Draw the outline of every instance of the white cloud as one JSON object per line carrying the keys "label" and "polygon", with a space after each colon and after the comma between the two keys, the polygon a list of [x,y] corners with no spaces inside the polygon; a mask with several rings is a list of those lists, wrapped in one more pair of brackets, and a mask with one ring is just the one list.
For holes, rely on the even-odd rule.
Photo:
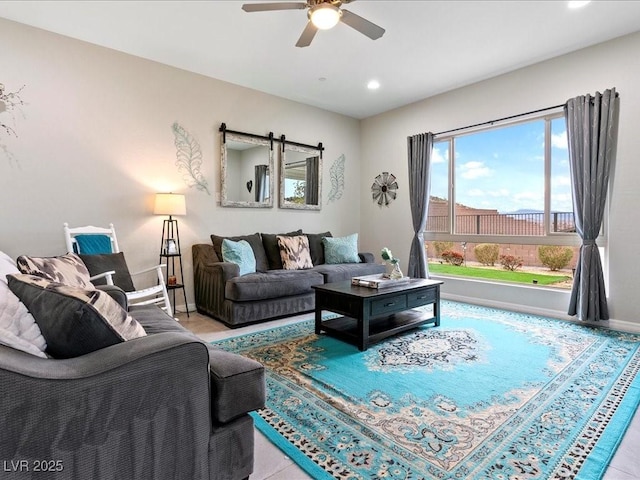
{"label": "white cloud", "polygon": [[551,139],[551,141],[552,147],[562,149],[568,149],[567,133],[566,130],[559,134],[552,134]]}
{"label": "white cloud", "polygon": [[460,169],[462,178],[469,179],[474,179],[482,177],[486,177],[491,176],[492,172],[490,168],[486,167],[483,162],[475,161],[471,161],[460,165],[459,169]]}
{"label": "white cloud", "polygon": [[565,186],[569,186],[571,185],[571,181],[569,176],[565,176],[560,175],[552,177],[551,186],[556,187]]}
{"label": "white cloud", "polygon": [[507,189],[499,189],[499,190],[488,192],[488,195],[494,197],[509,197],[510,193],[511,192]]}
{"label": "white cloud", "polygon": [[432,156],[431,161],[435,164],[443,163],[448,162],[448,159],[445,157],[444,152],[437,148],[432,149]]}
{"label": "white cloud", "polygon": [[484,191],[480,189],[471,189],[467,191],[464,193],[468,196],[473,197],[482,197],[486,195],[485,191]]}

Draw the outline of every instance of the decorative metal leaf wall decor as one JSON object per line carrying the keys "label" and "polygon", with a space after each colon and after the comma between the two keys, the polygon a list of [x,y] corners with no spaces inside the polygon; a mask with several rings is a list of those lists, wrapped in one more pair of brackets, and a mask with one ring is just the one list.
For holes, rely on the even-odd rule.
{"label": "decorative metal leaf wall decor", "polygon": [[376,176],[371,188],[373,201],[377,203],[380,207],[389,205],[389,203],[395,199],[397,195],[398,184],[394,175],[387,172],[382,172],[380,175]]}
{"label": "decorative metal leaf wall decor", "polygon": [[341,198],[344,190],[344,179],[345,157],[343,153],[342,155],[335,160],[330,168],[330,176],[331,188],[328,199],[330,202],[338,200]]}
{"label": "decorative metal leaf wall decor", "polygon": [[202,160],[202,154],[200,146],[196,139],[181,126],[176,121],[172,126],[175,138],[176,153],[177,159],[175,163],[179,171],[183,172],[183,179],[188,186],[206,192],[209,196],[208,184],[201,172]]}

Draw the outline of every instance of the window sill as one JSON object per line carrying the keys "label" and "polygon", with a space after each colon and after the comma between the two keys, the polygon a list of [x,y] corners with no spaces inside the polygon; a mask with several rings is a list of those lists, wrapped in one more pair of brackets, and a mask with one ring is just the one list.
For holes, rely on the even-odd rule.
{"label": "window sill", "polygon": [[432,279],[442,280],[441,293],[443,299],[445,299],[522,312],[569,320],[573,318],[566,314],[570,299],[571,291],[567,289],[560,289],[541,286],[491,281],[486,280],[442,275],[429,275]]}

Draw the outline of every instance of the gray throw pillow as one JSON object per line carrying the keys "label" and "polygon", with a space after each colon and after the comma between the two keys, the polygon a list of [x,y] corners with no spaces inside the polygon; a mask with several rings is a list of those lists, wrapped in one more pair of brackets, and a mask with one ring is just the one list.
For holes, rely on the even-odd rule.
{"label": "gray throw pillow", "polygon": [[109,346],[146,335],[142,326],[134,319],[114,300],[106,292],[98,290],[87,290],[50,281],[38,276],[23,274],[7,275],[9,288],[24,303],[35,319],[47,343],[47,353],[56,358],[71,358],[86,354]]}
{"label": "gray throw pillow", "polygon": [[[82,260],[87,268],[91,277],[109,271],[115,271],[113,278],[114,284],[126,292],[131,292],[135,290],[133,282],[125,259],[124,254],[122,252],[113,254],[80,254],[79,256]],[[93,285],[107,285],[106,278],[101,278],[92,280]]]}
{"label": "gray throw pillow", "polygon": [[277,240],[276,236],[295,236],[303,234],[300,228],[299,230],[286,233],[276,234],[269,234],[261,233],[262,241],[268,262],[268,267],[270,270],[283,269],[280,253],[280,249]]}
{"label": "gray throw pillow", "polygon": [[210,237],[212,241],[214,249],[219,261],[223,262],[222,249],[222,243],[224,239],[227,239],[236,242],[243,240],[247,241],[253,250],[256,262],[256,271],[260,272],[264,272],[268,270],[269,266],[260,233],[256,233],[251,235],[235,236],[228,236],[224,237],[211,234]]}
{"label": "gray throw pillow", "polygon": [[314,234],[312,233],[303,233],[307,236],[308,240],[311,258],[313,265],[317,265],[324,264],[325,262],[324,246],[321,238],[328,237],[332,237],[331,231],[326,231],[328,232]]}

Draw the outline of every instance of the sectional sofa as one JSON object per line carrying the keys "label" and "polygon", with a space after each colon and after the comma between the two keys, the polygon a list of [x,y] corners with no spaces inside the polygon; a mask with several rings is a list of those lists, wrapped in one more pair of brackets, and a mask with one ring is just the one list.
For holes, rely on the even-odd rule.
{"label": "sectional sofa", "polygon": [[[222,322],[232,328],[314,310],[314,285],[350,280],[354,276],[378,274],[386,272],[386,265],[376,262],[372,253],[347,252],[348,262],[334,261],[326,254],[327,245],[334,245],[339,239],[332,236],[331,232],[317,233],[306,233],[299,230],[280,234],[257,233],[246,235],[228,237],[212,235],[210,244],[196,244],[192,246],[195,298],[197,310]],[[282,249],[277,241],[279,237],[306,237],[311,263],[302,268],[284,268]],[[256,272],[240,275],[239,264],[223,261],[222,246],[225,239],[237,242],[244,240],[251,246],[256,262]]]}

